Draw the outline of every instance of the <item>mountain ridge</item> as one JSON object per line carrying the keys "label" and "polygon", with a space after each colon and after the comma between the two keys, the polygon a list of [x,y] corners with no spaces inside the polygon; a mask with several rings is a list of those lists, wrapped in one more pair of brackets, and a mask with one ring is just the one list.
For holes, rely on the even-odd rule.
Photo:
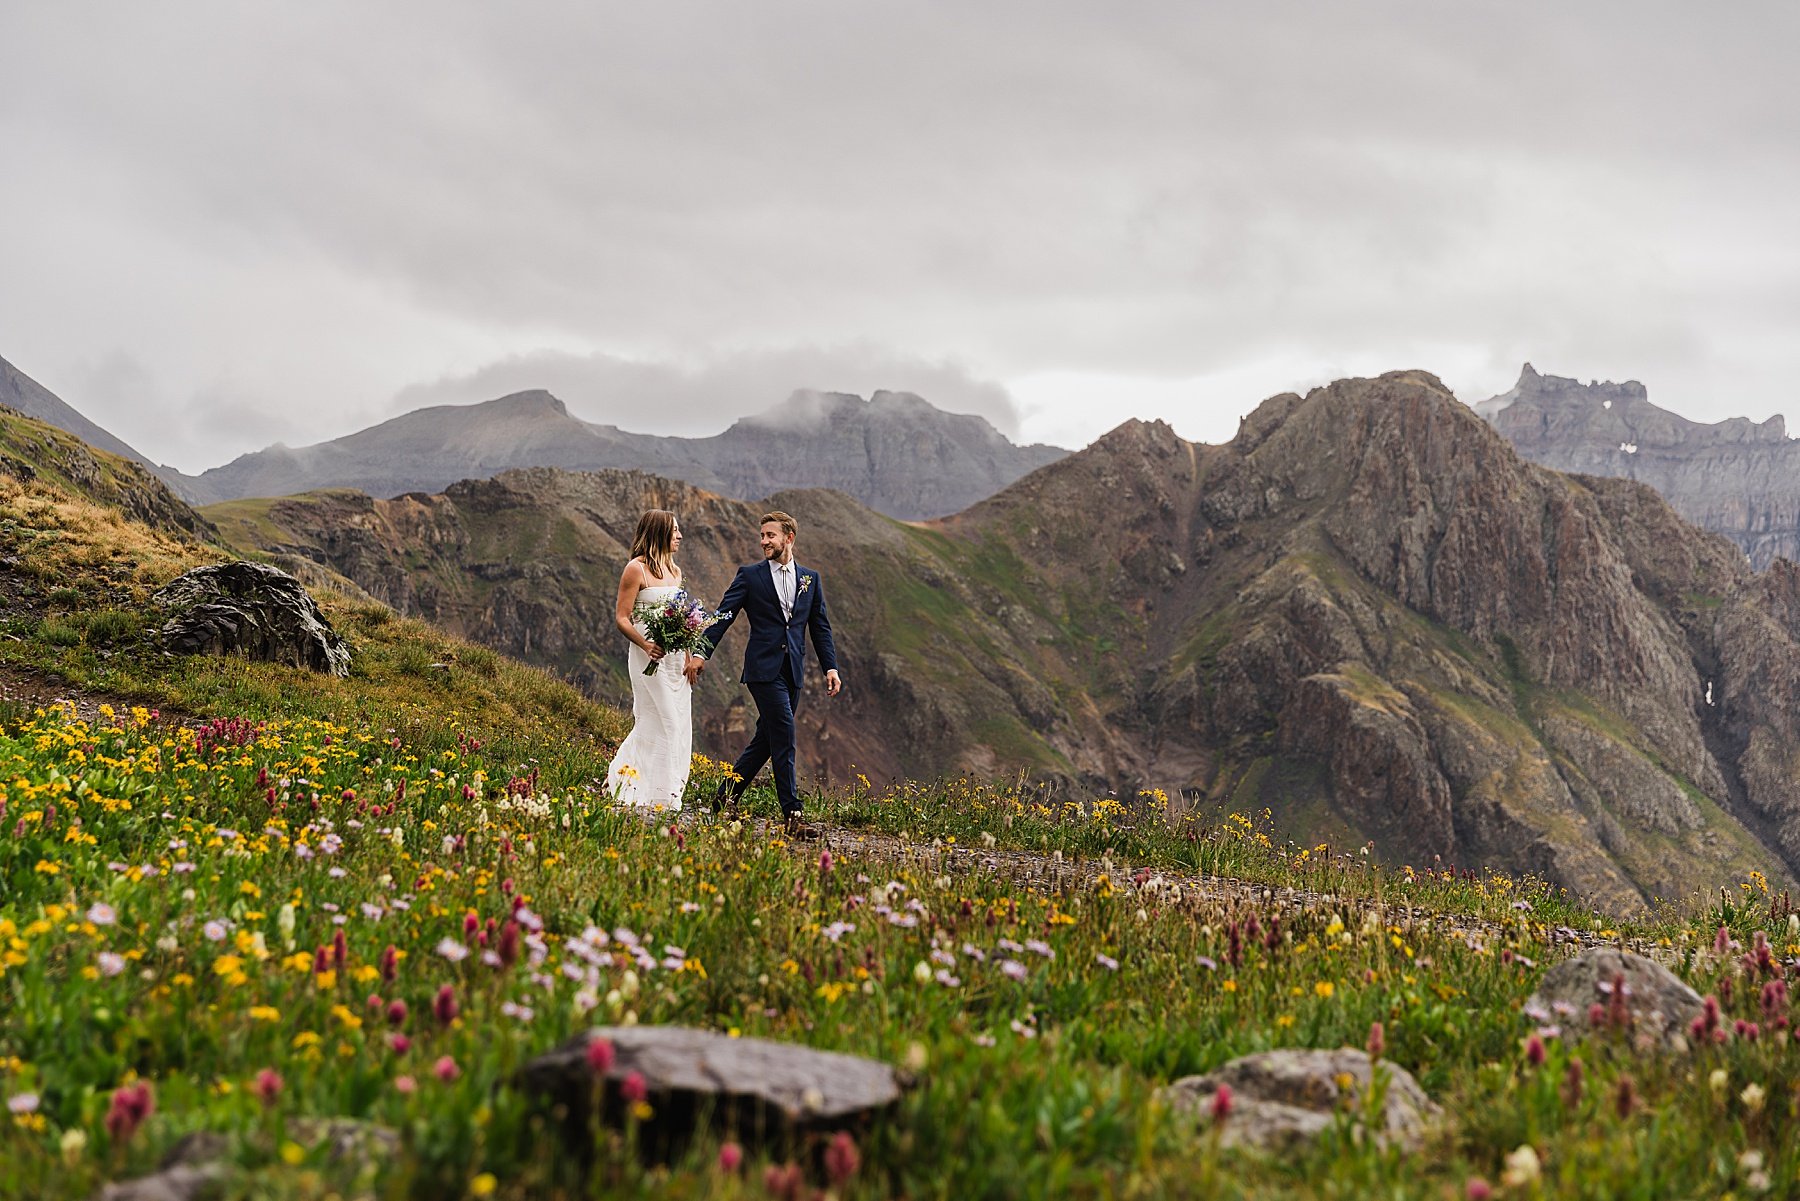
{"label": "mountain ridge", "polygon": [[1637,381],[1580,383],[1572,378],[1541,374],[1527,362],[1512,390],[1472,406],[1529,460],[1560,471],[1639,480],[1653,486],[1688,520],[1731,539],[1759,571],[1778,558],[1800,559],[1800,441],[1789,437],[1781,414],[1759,423],[1740,416],[1710,424],[1695,422],[1653,404],[1644,385]]}
{"label": "mountain ridge", "polygon": [[1068,452],[1056,447],[1013,444],[982,418],[944,412],[914,394],[880,391],[867,401],[854,395],[800,390],[770,410],[740,418],[717,436],[690,438],[640,434],[581,420],[547,390],[529,390],[473,405],[446,405],[414,410],[343,437],[298,448],[279,445],[242,456],[193,478],[189,493],[208,503],[348,486],[378,496],[440,491],[456,481],[536,465],[581,470],[612,468],[647,470],[730,496],[760,496],[784,486],[836,487],[893,516],[917,520],[955,511]]}
{"label": "mountain ridge", "polygon": [[[1800,575],[1756,576],[1726,541],[1686,525],[1652,490],[1631,482],[1565,475],[1532,465],[1430,374],[1398,372],[1266,400],[1221,447],[1185,442],[1164,423],[1133,421],[954,516],[914,525],[887,519],[839,493],[800,490],[768,498],[801,518],[800,558],[823,569],[849,690],[838,705],[811,698],[801,711],[803,761],[832,776],[1020,772],[1083,793],[1163,788],[1207,805],[1268,808],[1295,836],[1342,845],[1371,839],[1391,856],[1534,871],[1592,900],[1630,912],[1763,871],[1787,881],[1800,860],[1800,792],[1792,748],[1800,739]],[[531,470],[385,502],[338,492],[208,509],[220,525],[327,563],[401,608],[570,675],[602,698],[624,699],[623,660],[606,620],[636,513],[653,504],[681,512],[690,578],[704,596],[751,558],[757,506],[640,473]],[[696,706],[702,745],[734,752],[750,716],[726,672],[709,673]]]}
{"label": "mountain ridge", "polygon": [[165,470],[129,445],[85,416],[6,360],[0,357],[0,404],[72,434],[91,446],[132,461],[159,474]]}

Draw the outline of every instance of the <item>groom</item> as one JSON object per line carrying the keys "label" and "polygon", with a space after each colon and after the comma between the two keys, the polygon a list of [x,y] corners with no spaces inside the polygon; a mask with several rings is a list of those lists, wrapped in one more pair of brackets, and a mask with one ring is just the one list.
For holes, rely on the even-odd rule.
{"label": "groom", "polygon": [[[742,682],[749,688],[759,714],[753,738],[734,763],[735,790],[730,780],[721,783],[713,804],[716,810],[729,800],[734,806],[759,770],[772,760],[775,786],[789,835],[816,839],[819,831],[801,818],[795,779],[796,712],[801,697],[808,630],[824,670],[827,696],[834,697],[842,690],[820,574],[794,562],[793,549],[798,530],[794,517],[776,510],[763,516],[759,532],[763,562],[741,566],[719,605],[719,620],[708,632],[708,642],[716,648],[740,613],[750,619]],[[692,683],[705,668],[707,646],[688,656],[687,674]]]}

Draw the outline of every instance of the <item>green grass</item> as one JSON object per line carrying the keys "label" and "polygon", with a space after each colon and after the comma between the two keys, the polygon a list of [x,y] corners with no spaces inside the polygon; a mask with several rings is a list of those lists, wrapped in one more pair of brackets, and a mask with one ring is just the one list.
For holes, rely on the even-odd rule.
{"label": "green grass", "polygon": [[[514,755],[463,731],[424,743],[363,721],[275,720],[193,734],[138,713],[81,723],[50,713],[0,733],[0,779],[10,818],[0,844],[0,1092],[36,1098],[0,1131],[0,1196],[87,1197],[103,1180],[145,1172],[183,1135],[204,1128],[228,1137],[232,1196],[383,1197],[636,1195],[757,1196],[762,1156],[785,1161],[798,1147],[754,1151],[748,1172],[721,1174],[711,1138],[664,1165],[631,1155],[632,1130],[598,1131],[593,1175],[584,1181],[543,1115],[509,1083],[515,1066],[595,1022],[683,1023],[910,1063],[922,1082],[860,1138],[863,1163],[843,1197],[1443,1197],[1529,1143],[1545,1165],[1547,1195],[1586,1198],[1691,1196],[1719,1188],[1718,1154],[1760,1153],[1775,1196],[1800,1182],[1785,1040],[1735,1038],[1688,1061],[1644,1061],[1618,1036],[1579,1037],[1573,1020],[1535,1068],[1519,1050],[1532,1025],[1517,1010],[1554,954],[1550,930],[1575,915],[1542,889],[1501,878],[1380,870],[1361,859],[1276,844],[1247,816],[1209,825],[1167,816],[1160,797],[1069,806],[971,781],[832,796],[825,810],[856,831],[908,831],[911,845],[1033,846],[1080,870],[1031,882],[984,870],[979,853],[953,868],[849,835],[832,865],[738,825],[691,826],[681,839],[603,806],[584,788],[599,760],[546,754],[557,732],[539,733],[536,776],[514,781]],[[1389,1061],[1412,1070],[1452,1117],[1419,1154],[1384,1151],[1341,1130],[1312,1149],[1270,1159],[1216,1151],[1209,1133],[1158,1103],[1161,1084],[1268,1047],[1361,1045],[1380,1021]],[[518,895],[543,922],[542,963],[494,968],[440,954],[444,939],[468,945],[464,914],[503,922]],[[309,1145],[304,1120],[331,1115],[396,1130],[401,1149],[363,1176]],[[1316,896],[1296,909],[1174,891],[1170,873],[1195,870],[1300,884]],[[590,925],[682,949],[683,968],[585,960],[570,949]],[[1683,974],[1705,992],[1737,970],[1698,926],[1673,922],[1640,933],[1669,938]],[[155,1091],[155,1115],[128,1135],[106,1127],[113,1093],[137,1079]],[[1433,909],[1486,915],[1492,928],[1474,940],[1422,916]],[[1745,941],[1765,914],[1746,905],[1719,913]],[[1586,1087],[1573,1106],[1560,1093],[1566,1063],[1581,1058]],[[1727,1015],[1767,1020],[1741,983]],[[459,1012],[449,1025],[433,1018],[434,997],[448,986]],[[1627,1076],[1638,1103],[1622,1118],[1613,1099]],[[263,1072],[280,1078],[266,1105],[257,1095]],[[387,946],[404,953],[390,976],[380,966]],[[397,1000],[407,1015],[391,1028],[383,1014]]]}

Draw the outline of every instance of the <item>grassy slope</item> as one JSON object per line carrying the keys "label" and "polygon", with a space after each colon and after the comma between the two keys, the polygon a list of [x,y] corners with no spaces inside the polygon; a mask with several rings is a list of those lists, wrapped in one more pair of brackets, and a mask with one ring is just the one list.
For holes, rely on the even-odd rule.
{"label": "grassy slope", "polygon": [[[12,560],[3,577],[9,601],[0,623],[0,664],[57,676],[80,688],[131,701],[197,715],[288,716],[380,721],[431,739],[454,738],[448,727],[465,722],[481,727],[485,736],[540,753],[565,754],[570,746],[609,746],[622,734],[626,719],[547,674],[368,603],[325,589],[317,595],[323,612],[355,650],[349,679],[341,680],[235,659],[168,659],[154,645],[154,632],[160,618],[149,596],[183,570],[230,558],[220,549],[128,520],[117,510],[43,478],[28,484],[0,476],[0,554]],[[27,419],[0,417],[0,435],[14,437]],[[550,722],[568,733],[567,740],[543,741],[540,732]]]}

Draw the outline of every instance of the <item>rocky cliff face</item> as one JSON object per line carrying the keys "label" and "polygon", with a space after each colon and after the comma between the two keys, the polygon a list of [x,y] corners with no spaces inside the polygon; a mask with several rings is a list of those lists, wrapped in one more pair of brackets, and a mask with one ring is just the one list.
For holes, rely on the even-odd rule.
{"label": "rocky cliff face", "polygon": [[770,412],[741,420],[716,437],[697,439],[636,434],[578,420],[548,392],[534,390],[481,404],[420,409],[347,437],[300,448],[272,447],[207,471],[184,487],[203,503],[348,486],[383,498],[407,492],[437,492],[458,480],[490,477],[506,469],[541,466],[580,470],[635,468],[747,500],[794,487],[833,487],[890,516],[914,520],[957,511],[1067,453],[1055,447],[1014,445],[982,418],[945,413],[915,395],[880,392],[869,402],[846,394],[802,392]]}
{"label": "rocky cliff face", "polygon": [[[1398,373],[1270,399],[1226,446],[1188,444],[1161,423],[1134,422],[957,516],[921,527],[884,519],[839,493],[793,492],[772,498],[802,519],[801,559],[824,569],[849,687],[841,705],[813,694],[802,714],[805,767],[835,775],[1023,771],[1076,790],[1177,788],[1195,803],[1270,808],[1297,837],[1374,842],[1388,857],[1533,871],[1618,910],[1708,891],[1759,869],[1787,880],[1800,852],[1800,575],[1788,565],[1757,577],[1729,543],[1683,523],[1651,489],[1628,481],[1565,476],[1530,464],[1428,374]],[[629,691],[608,610],[632,525],[646,504],[681,512],[690,580],[713,598],[752,547],[756,507],[641,474],[528,471],[387,502],[342,493],[215,509],[236,530],[324,560],[398,606],[574,676],[616,701]],[[706,746],[734,751],[750,721],[732,672],[713,672],[697,705]]]}
{"label": "rocky cliff face", "polygon": [[1645,387],[1638,382],[1581,384],[1572,379],[1541,375],[1527,363],[1515,388],[1474,407],[1528,459],[1560,471],[1640,480],[1654,487],[1689,521],[1732,539],[1760,571],[1777,558],[1800,559],[1800,442],[1789,437],[1779,414],[1759,424],[1740,417],[1709,425],[1692,422],[1649,403]]}

